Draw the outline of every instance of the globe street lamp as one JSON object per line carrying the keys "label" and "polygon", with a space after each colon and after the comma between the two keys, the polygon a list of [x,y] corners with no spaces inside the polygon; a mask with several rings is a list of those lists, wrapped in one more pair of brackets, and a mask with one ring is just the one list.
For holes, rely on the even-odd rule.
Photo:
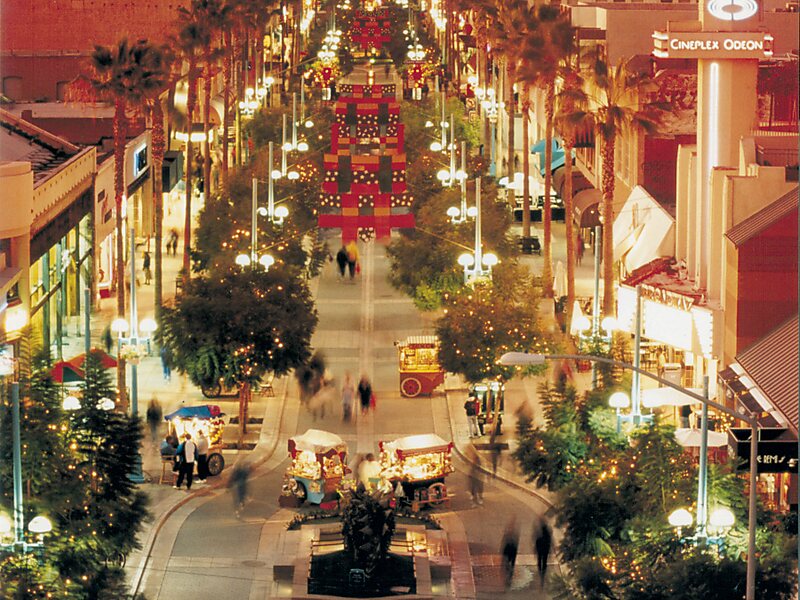
{"label": "globe street lamp", "polygon": [[[157,326],[153,318],[145,318],[139,323],[137,309],[136,284],[136,264],[134,227],[130,228],[130,261],[131,265],[130,304],[130,322],[120,316],[111,323],[111,330],[118,334],[118,356],[131,364],[131,414],[138,419],[138,364],[141,358],[149,353],[150,348],[149,343],[151,334],[156,330]],[[135,459],[134,469],[129,478],[135,483],[141,483],[145,481],[142,471],[142,461],[138,446],[134,449]]]}
{"label": "globe street lamp", "polygon": [[705,477],[705,465],[708,439],[707,418],[709,406],[721,412],[747,423],[751,429],[749,490],[748,495],[748,538],[746,600],[755,600],[756,550],[756,530],[757,494],[756,496],[758,453],[758,413],[743,414],[738,411],[708,399],[708,378],[704,378],[704,395],[698,394],[637,366],[618,360],[601,356],[574,354],[557,354],[549,355],[518,352],[510,352],[501,356],[499,363],[507,366],[542,365],[548,360],[586,360],[621,367],[654,380],[662,386],[675,390],[703,404],[702,423],[701,427],[702,435],[700,454],[700,462],[698,492],[698,536],[706,538],[706,523],[705,506],[706,502]]}
{"label": "globe street lamp", "polygon": [[498,257],[494,254],[490,253],[483,254],[482,250],[481,227],[481,179],[479,176],[476,180],[475,231],[475,240],[473,254],[466,253],[459,256],[458,263],[463,267],[465,284],[483,277],[492,278],[492,269],[499,261]]}

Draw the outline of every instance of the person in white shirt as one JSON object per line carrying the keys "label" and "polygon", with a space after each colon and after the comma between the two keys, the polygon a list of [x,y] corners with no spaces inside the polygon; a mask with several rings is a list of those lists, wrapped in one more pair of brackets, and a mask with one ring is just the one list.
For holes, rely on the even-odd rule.
{"label": "person in white shirt", "polygon": [[359,482],[362,483],[367,490],[374,490],[377,484],[376,480],[380,479],[382,470],[380,465],[373,454],[369,453],[360,465],[358,470]]}
{"label": "person in white shirt", "polygon": [[207,458],[209,447],[209,440],[201,429],[197,434],[197,440],[196,444],[197,448],[197,473],[199,481],[205,483],[208,474],[208,465]]}
{"label": "person in white shirt", "polygon": [[174,489],[180,489],[185,476],[187,483],[187,490],[191,489],[193,479],[193,475],[197,454],[197,446],[191,439],[191,435],[187,433],[184,436],[184,442],[178,448],[177,452],[180,462],[178,479]]}

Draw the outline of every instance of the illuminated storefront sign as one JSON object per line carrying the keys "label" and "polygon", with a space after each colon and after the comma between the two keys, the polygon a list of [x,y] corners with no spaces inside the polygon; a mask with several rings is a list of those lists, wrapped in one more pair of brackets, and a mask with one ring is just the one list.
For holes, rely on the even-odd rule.
{"label": "illuminated storefront sign", "polygon": [[[642,337],[708,358],[714,355],[714,315],[711,310],[695,305],[692,297],[656,287],[643,284],[640,289],[642,310]],[[636,288],[620,285],[617,296],[618,303],[617,326],[622,331],[635,334]]]}
{"label": "illuminated storefront sign", "polygon": [[757,59],[773,56],[773,38],[770,34],[762,32],[668,32],[654,32],[654,55],[661,58],[698,58],[721,59]]}

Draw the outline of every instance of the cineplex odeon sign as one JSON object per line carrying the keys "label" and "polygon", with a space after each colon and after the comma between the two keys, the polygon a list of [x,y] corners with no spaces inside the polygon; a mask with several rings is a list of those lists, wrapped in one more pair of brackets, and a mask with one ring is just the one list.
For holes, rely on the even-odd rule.
{"label": "cineplex odeon sign", "polygon": [[758,59],[773,56],[773,38],[770,34],[763,32],[685,32],[667,31],[653,33],[655,55],[662,58],[705,58]]}

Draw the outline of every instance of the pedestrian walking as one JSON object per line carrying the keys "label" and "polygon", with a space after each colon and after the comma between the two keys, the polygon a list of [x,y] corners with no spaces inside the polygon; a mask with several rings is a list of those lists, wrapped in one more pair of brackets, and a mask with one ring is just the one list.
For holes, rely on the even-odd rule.
{"label": "pedestrian walking", "polygon": [[359,464],[358,471],[358,479],[360,484],[364,486],[366,490],[372,490],[376,488],[378,484],[382,470],[381,466],[372,453],[368,453],[363,461]]}
{"label": "pedestrian walking", "polygon": [[366,375],[362,375],[357,388],[361,406],[361,412],[362,416],[366,416],[373,401],[373,393],[371,385]]}
{"label": "pedestrian walking", "polygon": [[353,405],[355,393],[355,387],[350,372],[346,372],[344,378],[342,389],[342,408],[343,420],[347,422],[351,422]]}
{"label": "pedestrian walking", "polygon": [[146,413],[146,419],[150,431],[151,439],[155,445],[156,439],[157,441],[158,428],[163,416],[161,405],[154,395],[149,402]]}
{"label": "pedestrian walking", "polygon": [[483,495],[484,485],[481,464],[481,459],[478,453],[473,450],[472,463],[470,471],[470,492],[473,506],[479,505],[483,505]]}
{"label": "pedestrian walking", "polygon": [[430,89],[427,83],[427,81],[425,81],[422,86],[421,90],[422,96],[423,99],[427,99]]}
{"label": "pedestrian walking", "polygon": [[469,427],[469,437],[472,438],[480,437],[480,430],[478,420],[478,400],[473,396],[469,396],[464,405]]}
{"label": "pedestrian walking", "polygon": [[342,246],[336,255],[335,259],[338,267],[340,280],[344,280],[345,275],[345,271],[348,265],[348,253],[346,247]]}
{"label": "pedestrian walking", "polygon": [[507,590],[510,587],[513,576],[519,543],[519,530],[516,522],[516,518],[512,516],[505,530],[501,544],[501,550],[502,562],[505,579],[505,586]]}
{"label": "pedestrian walking", "polygon": [[501,444],[497,441],[498,427],[498,422],[493,422],[491,428],[490,441],[489,446],[491,454],[492,471],[494,478],[496,475],[497,469],[501,451]]}
{"label": "pedestrian walking", "polygon": [[540,577],[540,587],[544,586],[546,574],[548,559],[552,544],[552,531],[550,527],[544,519],[540,519],[538,525],[535,529],[534,547],[537,558],[537,566]]}
{"label": "pedestrian walking", "polygon": [[576,261],[577,265],[581,264],[585,249],[584,245],[584,241],[580,233],[576,237]]}
{"label": "pedestrian walking", "polygon": [[150,285],[152,277],[151,266],[151,259],[149,251],[145,251],[143,257],[143,270],[145,278],[145,285]]}
{"label": "pedestrian walking", "polygon": [[351,281],[354,279],[358,266],[359,255],[358,251],[357,244],[355,240],[351,240],[346,246],[347,256],[347,261],[349,274]]}
{"label": "pedestrian walking", "polygon": [[208,462],[207,462],[209,446],[209,440],[205,435],[203,430],[199,430],[197,434],[197,440],[196,444],[197,448],[197,473],[199,482],[205,483],[208,475]]}
{"label": "pedestrian walking", "polygon": [[168,382],[171,381],[171,363],[172,357],[170,349],[167,345],[162,345],[160,352],[161,363],[162,367],[162,372],[164,380]]}
{"label": "pedestrian walking", "polygon": [[177,229],[171,228],[167,244],[167,254],[169,254],[171,250],[173,256],[175,256],[177,252],[177,248],[179,235]]}
{"label": "pedestrian walking", "polygon": [[182,444],[180,444],[177,450],[177,455],[180,462],[178,479],[174,487],[176,489],[180,489],[185,477],[187,484],[187,491],[191,489],[197,453],[197,446],[192,440],[190,434],[186,433]]}
{"label": "pedestrian walking", "polygon": [[235,465],[229,481],[229,487],[231,488],[234,504],[234,512],[237,519],[240,519],[247,497],[248,480],[250,475],[250,466],[245,461],[239,461]]}

